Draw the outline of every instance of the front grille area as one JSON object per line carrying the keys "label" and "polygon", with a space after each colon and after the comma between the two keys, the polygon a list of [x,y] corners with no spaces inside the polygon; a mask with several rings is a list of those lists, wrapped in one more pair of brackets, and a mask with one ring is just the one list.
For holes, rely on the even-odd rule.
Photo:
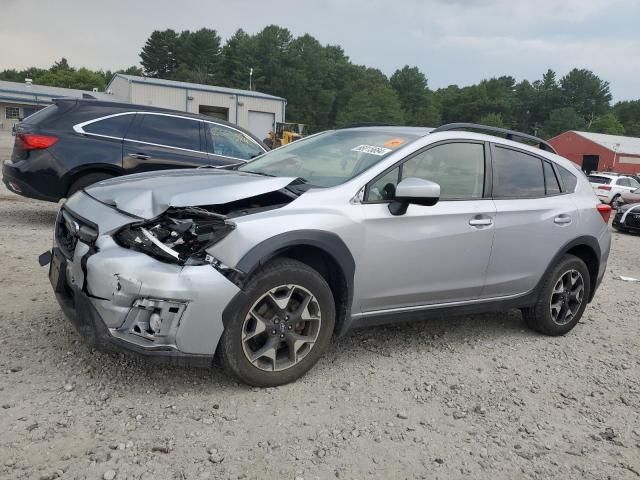
{"label": "front grille area", "polygon": [[625,222],[627,226],[635,228],[640,228],[640,213],[631,213],[627,215],[626,222]]}

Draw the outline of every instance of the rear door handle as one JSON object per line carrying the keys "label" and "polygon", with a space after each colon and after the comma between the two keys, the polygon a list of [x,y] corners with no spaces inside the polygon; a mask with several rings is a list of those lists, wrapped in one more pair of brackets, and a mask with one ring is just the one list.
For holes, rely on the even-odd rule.
{"label": "rear door handle", "polygon": [[488,226],[492,225],[493,221],[491,218],[487,217],[475,217],[469,220],[469,225],[477,227],[486,226]]}
{"label": "rear door handle", "polygon": [[554,223],[557,224],[567,224],[571,223],[572,220],[570,216],[566,215],[559,215],[554,218]]}
{"label": "rear door handle", "polygon": [[128,156],[142,160],[147,160],[151,158],[151,156],[149,155],[144,154],[140,153],[129,153]]}

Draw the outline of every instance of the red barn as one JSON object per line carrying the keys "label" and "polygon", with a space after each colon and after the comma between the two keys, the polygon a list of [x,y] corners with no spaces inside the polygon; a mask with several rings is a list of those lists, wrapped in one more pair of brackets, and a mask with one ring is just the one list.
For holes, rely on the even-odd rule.
{"label": "red barn", "polygon": [[610,171],[619,173],[636,174],[640,173],[640,138],[576,131],[567,131],[549,140],[549,142],[559,154],[580,165],[585,172],[598,171]]}

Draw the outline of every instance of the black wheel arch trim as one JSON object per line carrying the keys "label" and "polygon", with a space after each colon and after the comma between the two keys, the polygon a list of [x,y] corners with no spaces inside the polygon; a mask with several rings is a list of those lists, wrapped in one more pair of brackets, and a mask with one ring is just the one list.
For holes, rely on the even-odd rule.
{"label": "black wheel arch trim", "polygon": [[562,257],[568,253],[572,249],[576,247],[585,246],[589,247],[595,253],[597,262],[596,265],[597,271],[595,277],[590,279],[590,294],[587,302],[590,303],[594,296],[598,283],[599,271],[601,264],[601,258],[602,254],[598,240],[594,237],[585,235],[576,238],[570,241],[561,248],[552,259],[535,289],[536,295],[540,290],[545,278],[558,263]]}
{"label": "black wheel arch trim", "polygon": [[308,229],[286,232],[270,238],[256,245],[244,255],[234,268],[244,273],[237,283],[241,289],[222,312],[222,321],[225,328],[232,316],[248,299],[242,288],[243,284],[258,268],[290,248],[307,246],[317,248],[333,258],[342,270],[347,290],[347,303],[343,320],[336,324],[336,333],[340,335],[346,332],[351,322],[351,308],[353,300],[354,289],[355,261],[351,252],[344,242],[337,234],[325,231]]}

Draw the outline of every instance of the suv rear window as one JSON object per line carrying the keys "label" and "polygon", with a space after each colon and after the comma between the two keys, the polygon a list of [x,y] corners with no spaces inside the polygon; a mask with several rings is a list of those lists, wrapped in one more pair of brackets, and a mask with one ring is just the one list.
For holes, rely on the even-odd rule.
{"label": "suv rear window", "polygon": [[131,114],[120,115],[100,120],[84,126],[83,130],[88,133],[113,137],[121,139],[125,136],[131,122],[135,115]]}
{"label": "suv rear window", "polygon": [[589,175],[588,178],[590,183],[603,184],[607,184],[611,183],[611,179],[606,177],[599,176],[593,175]]}

